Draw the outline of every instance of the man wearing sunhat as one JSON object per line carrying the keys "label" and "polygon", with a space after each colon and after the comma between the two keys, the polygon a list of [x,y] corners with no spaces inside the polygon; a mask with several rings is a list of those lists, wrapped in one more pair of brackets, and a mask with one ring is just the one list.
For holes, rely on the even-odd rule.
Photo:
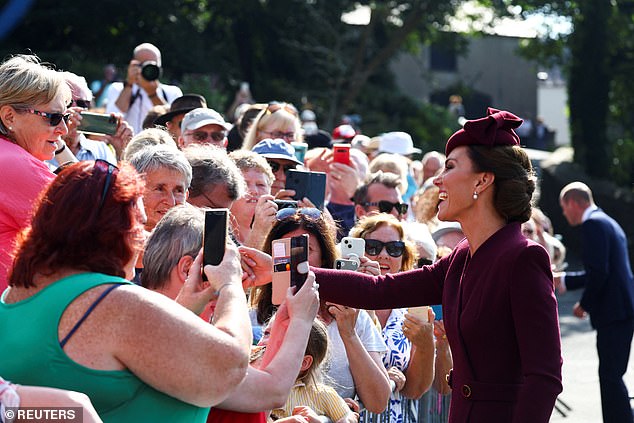
{"label": "man wearing sunhat", "polygon": [[196,94],[185,94],[172,102],[168,112],[156,118],[153,125],[165,126],[175,140],[178,140],[181,134],[181,122],[186,114],[192,110],[198,108],[206,108],[207,104],[205,99],[203,96]]}
{"label": "man wearing sunhat", "polygon": [[185,114],[181,124],[181,134],[178,139],[178,145],[181,149],[191,144],[210,144],[225,149],[228,143],[227,136],[228,130],[231,129],[231,125],[225,121],[221,114],[212,109],[206,108],[196,108]]}

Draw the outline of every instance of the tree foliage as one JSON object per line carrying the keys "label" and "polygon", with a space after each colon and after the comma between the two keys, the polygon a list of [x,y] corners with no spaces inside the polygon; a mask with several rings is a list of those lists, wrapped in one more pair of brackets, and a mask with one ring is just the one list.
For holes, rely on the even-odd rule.
{"label": "tree foliage", "polygon": [[[634,2],[627,0],[597,1],[592,0],[519,0],[512,3],[522,7],[525,16],[535,13],[552,14],[568,17],[574,26],[571,34],[557,35],[550,33],[545,37],[523,42],[523,52],[527,57],[538,61],[548,68],[558,64],[565,70],[568,81],[571,139],[575,152],[575,160],[592,176],[614,179],[621,184],[630,184],[634,177],[634,118],[633,105],[634,87],[630,82],[634,64]],[[490,4],[498,6],[498,11],[508,11],[509,1],[495,1]]]}
{"label": "tree foliage", "polygon": [[[114,63],[124,72],[134,46],[145,41],[158,45],[163,53],[164,79],[187,83],[213,100],[209,105],[222,111],[228,106],[241,80],[249,81],[256,99],[290,101],[299,106],[308,105],[314,109],[326,130],[338,124],[341,115],[355,113],[364,116],[363,129],[368,133],[397,129],[408,130],[419,136],[420,144],[445,136],[446,130],[424,130],[418,122],[429,122],[429,128],[444,128],[448,118],[444,112],[408,100],[396,90],[387,64],[400,50],[419,48],[421,44],[432,40],[463,0],[437,1],[433,0],[387,1],[311,0],[156,0],[76,2],[71,0],[39,0],[0,48],[2,55],[31,51],[60,67],[86,76],[88,80],[99,79],[103,64]],[[355,9],[360,5],[370,7],[370,25],[350,25],[341,20],[342,15]]]}

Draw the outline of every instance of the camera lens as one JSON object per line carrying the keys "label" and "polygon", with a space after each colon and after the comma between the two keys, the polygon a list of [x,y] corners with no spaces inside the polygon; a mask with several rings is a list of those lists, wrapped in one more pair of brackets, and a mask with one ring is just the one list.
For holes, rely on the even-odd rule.
{"label": "camera lens", "polygon": [[148,81],[152,81],[156,80],[160,77],[161,69],[156,63],[157,62],[150,61],[144,62],[141,66],[141,74],[144,79]]}
{"label": "camera lens", "polygon": [[340,269],[341,268],[341,264],[342,263],[338,262],[336,264],[337,269]]}

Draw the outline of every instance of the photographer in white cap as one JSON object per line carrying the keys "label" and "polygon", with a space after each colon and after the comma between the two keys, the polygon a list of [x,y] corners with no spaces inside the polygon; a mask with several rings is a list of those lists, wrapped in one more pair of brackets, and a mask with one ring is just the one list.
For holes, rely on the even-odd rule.
{"label": "photographer in white cap", "polygon": [[212,109],[206,108],[196,108],[186,114],[181,123],[181,134],[178,139],[178,144],[179,148],[184,148],[191,144],[210,144],[225,149],[228,143],[227,134],[232,125],[225,121],[221,114]]}

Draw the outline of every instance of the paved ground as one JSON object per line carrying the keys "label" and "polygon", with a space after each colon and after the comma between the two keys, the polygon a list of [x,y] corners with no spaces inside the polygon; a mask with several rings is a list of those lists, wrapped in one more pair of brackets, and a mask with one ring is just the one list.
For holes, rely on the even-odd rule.
{"label": "paved ground", "polygon": [[[565,418],[554,410],[551,422],[602,423],[598,374],[598,359],[595,344],[595,333],[591,328],[588,319],[580,320],[572,315],[572,308],[581,295],[581,291],[574,291],[559,296],[559,310],[564,363],[563,368],[563,379],[564,389],[559,398],[573,410],[568,411],[559,403],[560,407],[569,415]],[[627,374],[625,378],[631,396],[634,396],[634,357],[631,357]]]}

